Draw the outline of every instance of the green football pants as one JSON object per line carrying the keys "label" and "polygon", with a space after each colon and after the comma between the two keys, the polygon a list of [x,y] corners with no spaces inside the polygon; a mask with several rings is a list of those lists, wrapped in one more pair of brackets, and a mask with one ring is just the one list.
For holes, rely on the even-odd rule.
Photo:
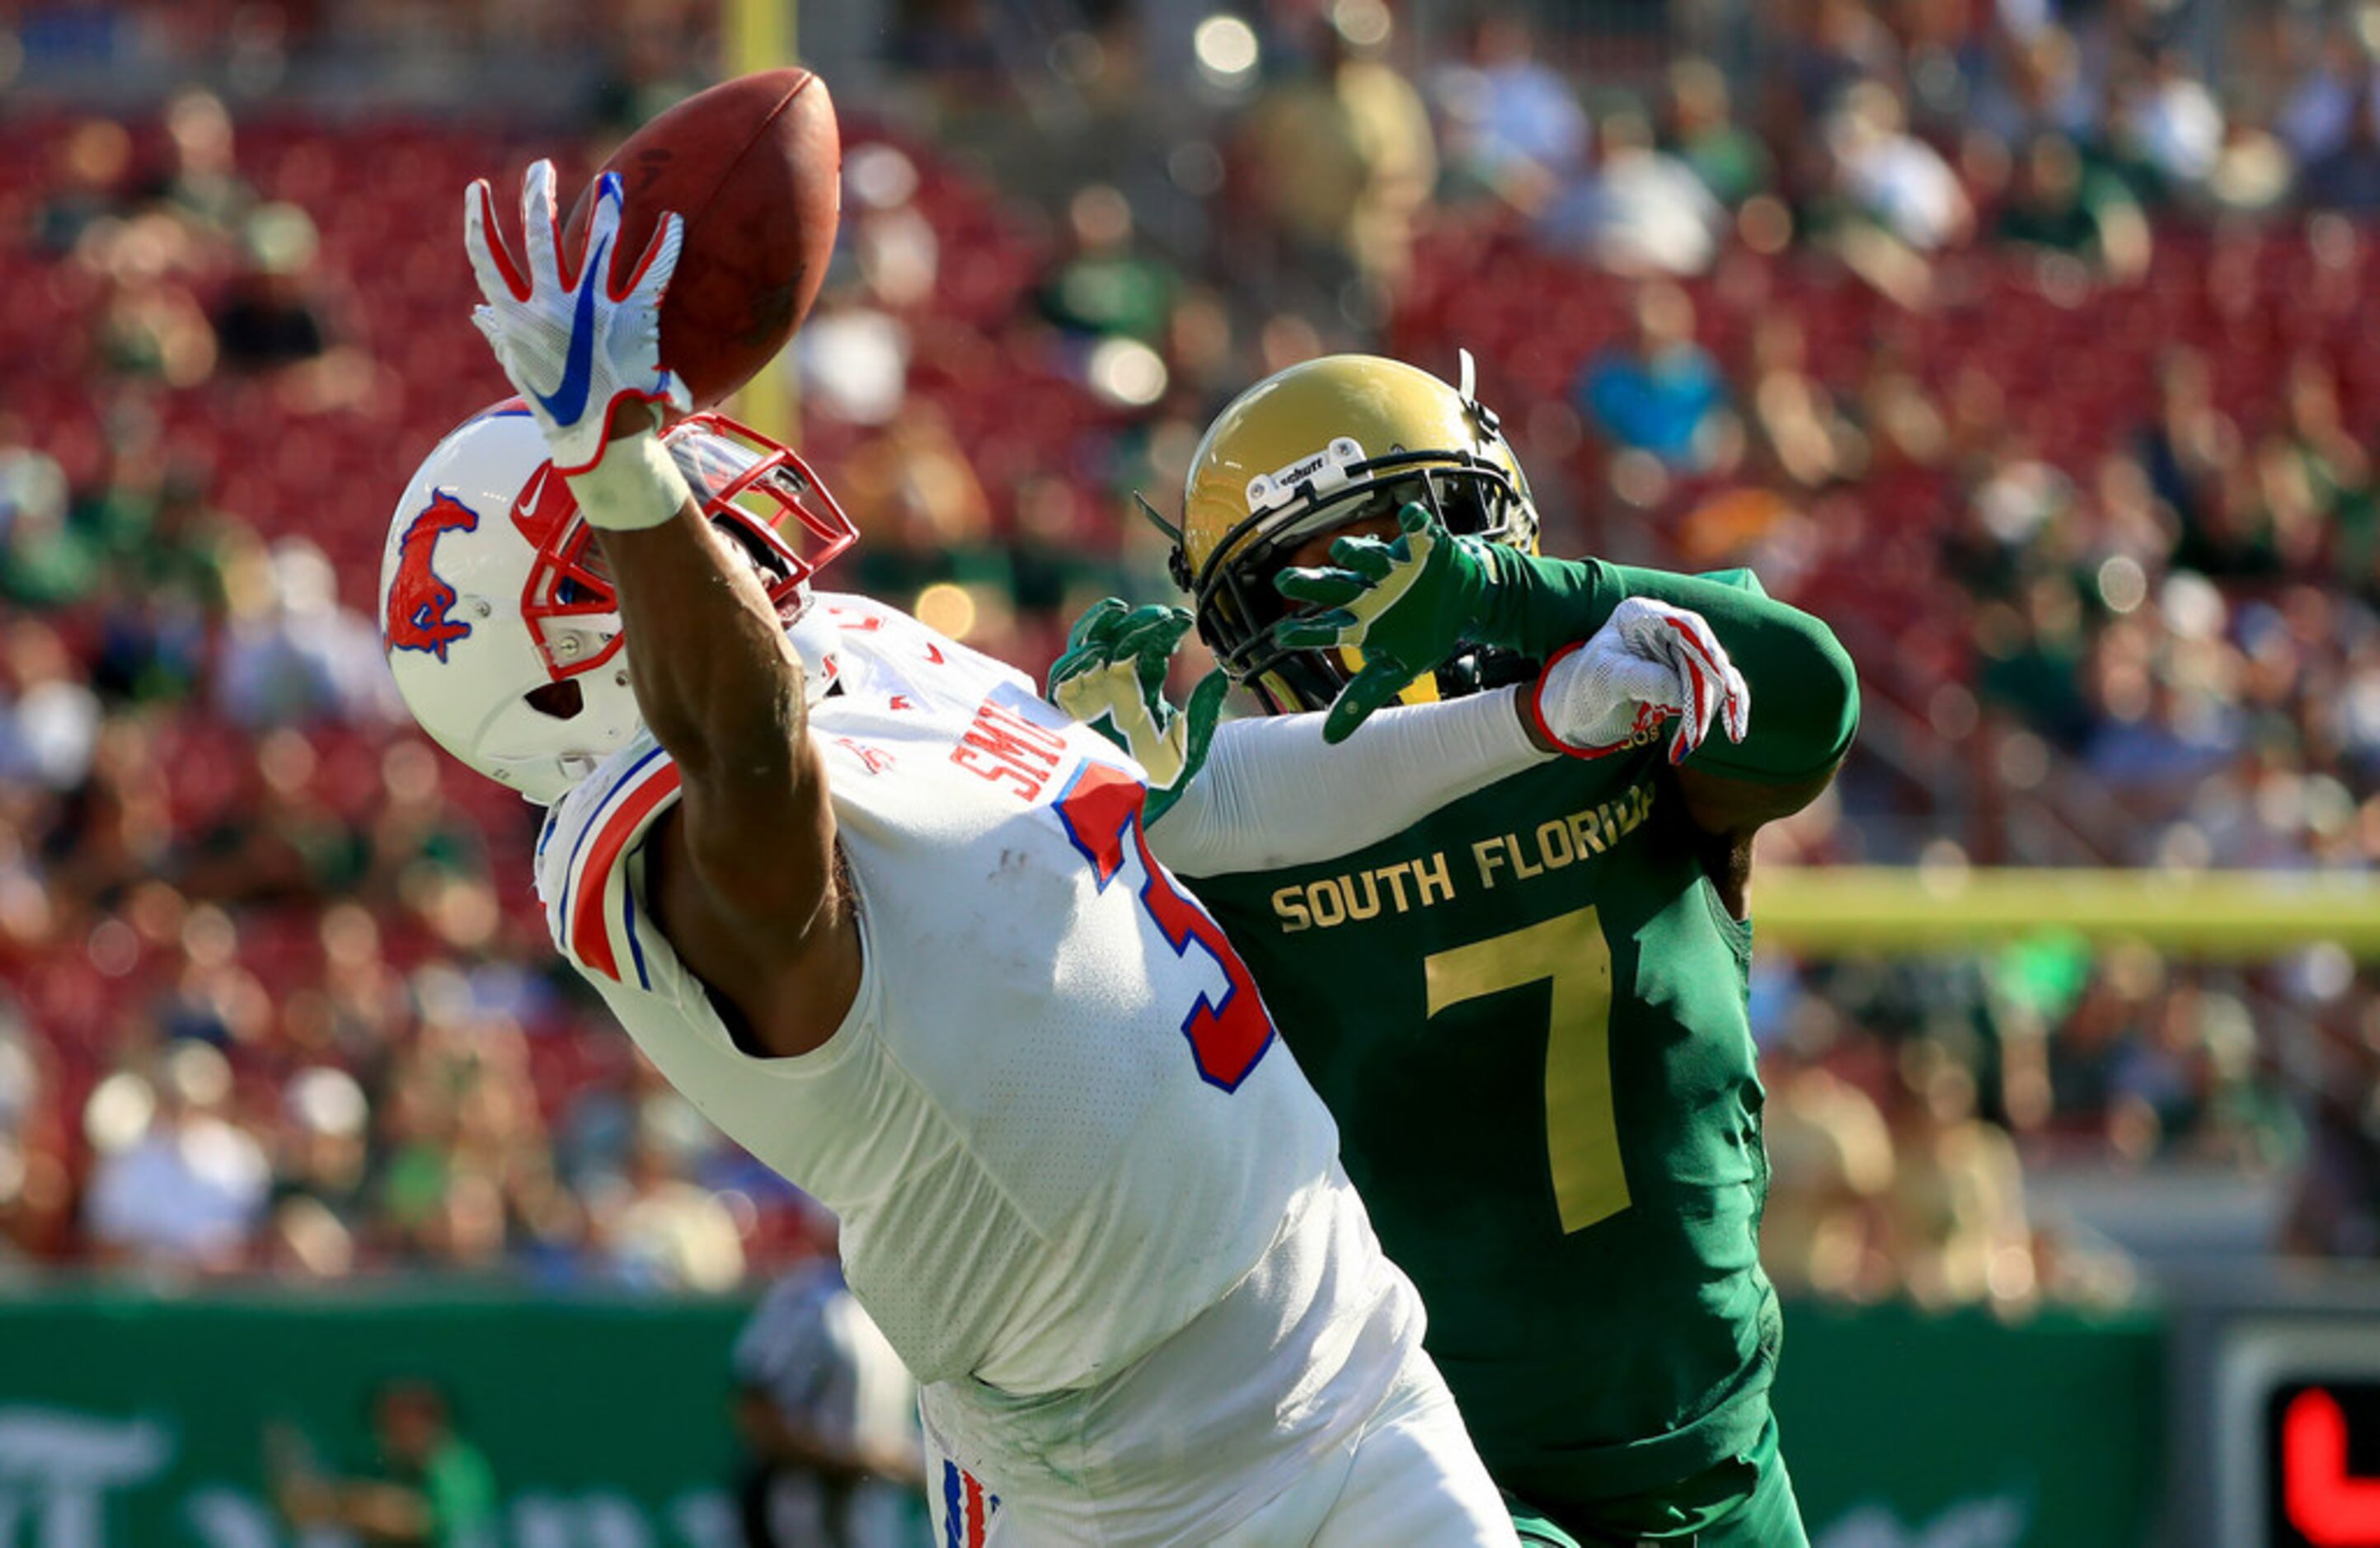
{"label": "green football pants", "polygon": [[[1809,1548],[1787,1468],[1779,1453],[1777,1424],[1771,1417],[1749,1453],[1674,1490],[1579,1507],[1557,1505],[1556,1513],[1574,1525],[1568,1530],[1554,1518],[1509,1494],[1505,1495],[1521,1542],[1532,1548],[1603,1548],[1607,1545],[1660,1544],[1667,1548]],[[1706,1503],[1714,1487],[1739,1494],[1743,1472],[1752,1474],[1754,1487],[1731,1507]]]}
{"label": "green football pants", "polygon": [[1808,1539],[1786,1466],[1777,1448],[1775,1421],[1772,1418],[1755,1453],[1761,1457],[1759,1484],[1741,1506],[1696,1535],[1694,1548],[1808,1548]]}

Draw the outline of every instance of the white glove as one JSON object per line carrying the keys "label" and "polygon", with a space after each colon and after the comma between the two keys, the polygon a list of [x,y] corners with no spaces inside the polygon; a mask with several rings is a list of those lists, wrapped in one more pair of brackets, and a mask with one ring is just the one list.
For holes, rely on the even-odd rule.
{"label": "white glove", "polygon": [[472,320],[491,343],[501,365],[545,434],[557,470],[566,476],[583,472],[601,458],[614,409],[625,399],[685,409],[692,405],[684,385],[659,360],[660,305],[680,253],[683,225],[675,212],[664,215],[642,258],[622,281],[612,278],[625,193],[620,177],[607,172],[599,182],[574,283],[565,283],[559,264],[560,227],[552,163],[541,159],[528,170],[522,189],[522,223],[529,254],[526,274],[516,261],[495,223],[490,184],[479,178],[466,191],[466,248],[486,304],[475,309]]}
{"label": "white glove", "polygon": [[1657,732],[1663,721],[1675,717],[1679,722],[1668,753],[1671,765],[1681,764],[1700,746],[1716,719],[1732,742],[1741,742],[1748,730],[1749,689],[1701,614],[1645,598],[1624,599],[1594,636],[1556,655],[1540,673],[1531,699],[1533,719],[1542,733],[1573,756],[1592,758],[1622,751]]}

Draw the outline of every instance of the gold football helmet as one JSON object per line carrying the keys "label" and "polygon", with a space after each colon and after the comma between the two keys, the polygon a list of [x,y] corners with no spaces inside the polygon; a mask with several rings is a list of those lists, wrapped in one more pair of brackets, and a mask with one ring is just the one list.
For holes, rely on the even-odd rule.
{"label": "gold football helmet", "polygon": [[[1339,354],[1291,367],[1260,382],[1230,404],[1209,428],[1192,459],[1179,526],[1142,506],[1173,540],[1172,577],[1193,596],[1197,628],[1230,676],[1252,688],[1269,713],[1324,708],[1361,664],[1358,651],[1289,650],[1274,642],[1275,628],[1293,609],[1273,587],[1273,575],[1314,537],[1418,502],[1431,509],[1450,531],[1535,550],[1539,525],[1524,472],[1491,412],[1472,395],[1472,357],[1464,352],[1460,389],[1413,366],[1378,357]],[[1524,675],[1516,663],[1482,650],[1458,658],[1412,683],[1400,697],[1414,703],[1472,691]]]}

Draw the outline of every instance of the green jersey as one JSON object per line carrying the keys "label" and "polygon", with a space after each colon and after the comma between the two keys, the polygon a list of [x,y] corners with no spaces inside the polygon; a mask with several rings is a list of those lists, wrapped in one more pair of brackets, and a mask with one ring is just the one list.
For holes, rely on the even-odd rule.
{"label": "green jersey", "polygon": [[1340,1124],[1342,1155],[1388,1253],[1413,1277],[1429,1312],[1429,1345],[1493,1473],[1518,1494],[1555,1469],[1571,1497],[1633,1494],[1690,1476],[1748,1448],[1762,1426],[1779,1327],[1775,1298],[1758,1264],[1755,1235],[1767,1179],[1758,1130],[1761,1097],[1744,1007],[1750,927],[1729,918],[1701,867],[1654,745],[1621,757],[1560,761],[1492,784],[1382,843],[1317,867],[1190,880],[1248,963],[1287,1042]]}
{"label": "green jersey", "polygon": [[[1751,926],[1728,913],[1700,859],[1708,843],[1688,822],[1657,735],[1600,760],[1557,759],[1488,786],[1370,848],[1301,868],[1188,878],[1253,971],[1282,1034],[1340,1124],[1342,1155],[1388,1252],[1415,1280],[1428,1311],[1428,1344],[1497,1481],[1564,1518],[1578,1505],[1659,1492],[1753,1451],[1763,1433],[1780,1330],[1777,1300],[1757,1260],[1757,1229],[1768,1176],[1759,1133],[1762,1095],[1745,1010]],[[1755,730],[1764,707],[1755,636],[1779,620],[1821,637],[1839,699],[1850,695],[1848,665],[1822,626],[1749,590],[1593,564],[1573,567],[1572,607],[1546,609],[1548,626],[1581,638],[1628,592],[1657,594],[1703,611],[1752,683]],[[1767,756],[1831,767],[1856,715],[1838,706],[1835,729],[1780,742],[1795,716],[1776,711]]]}

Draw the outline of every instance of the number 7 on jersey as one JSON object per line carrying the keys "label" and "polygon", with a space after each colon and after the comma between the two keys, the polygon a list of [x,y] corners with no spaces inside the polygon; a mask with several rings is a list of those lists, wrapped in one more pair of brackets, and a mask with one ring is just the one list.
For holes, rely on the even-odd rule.
{"label": "number 7 on jersey", "polygon": [[1507,934],[1432,954],[1425,962],[1429,1017],[1452,1005],[1551,979],[1551,998],[1544,1086],[1548,1166],[1562,1230],[1569,1235],[1630,1208],[1632,1203],[1619,1143],[1609,1058],[1611,956],[1595,907],[1590,906]]}

